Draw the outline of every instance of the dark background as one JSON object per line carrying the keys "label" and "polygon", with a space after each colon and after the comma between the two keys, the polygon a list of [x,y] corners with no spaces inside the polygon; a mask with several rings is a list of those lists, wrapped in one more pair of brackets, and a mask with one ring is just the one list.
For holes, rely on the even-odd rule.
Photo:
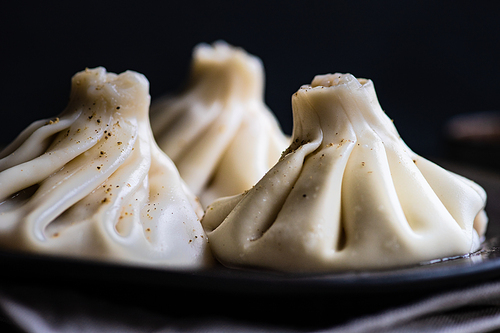
{"label": "dark background", "polygon": [[[445,147],[441,133],[446,120],[457,114],[486,110],[500,110],[499,88],[500,68],[500,13],[495,2],[471,1],[355,1],[343,2],[283,1],[279,2],[241,1],[221,2],[216,0],[204,2],[176,1],[152,2],[138,0],[117,2],[93,1],[68,1],[56,3],[47,1],[4,1],[0,7],[0,146],[12,140],[19,132],[36,119],[55,116],[63,110],[68,100],[71,76],[87,67],[105,66],[111,72],[121,72],[129,69],[144,73],[150,81],[153,99],[182,87],[188,70],[192,49],[197,44],[222,39],[260,57],[266,69],[266,102],[277,115],[285,132],[291,134],[292,122],[290,96],[303,84],[310,82],[314,75],[332,72],[346,72],[373,80],[382,106],[394,121],[402,137],[415,152],[428,156],[442,156]],[[37,258],[34,266],[13,257],[7,263],[6,271],[19,272],[12,277],[22,276],[15,289],[3,284],[3,292],[32,297],[25,284],[47,283],[48,289],[35,289],[35,303],[55,291],[56,301],[68,295],[60,290],[60,282],[83,293],[80,282],[89,276],[89,300],[102,298],[125,304],[136,308],[151,299],[151,293],[144,293],[143,277],[129,296],[118,282],[125,282],[129,288],[128,274],[118,279],[119,270],[107,277],[88,269],[84,275],[68,263],[62,271]],[[301,309],[314,310],[328,298],[338,300],[338,295],[323,293],[322,303],[307,300],[285,299],[282,305],[289,308],[295,320],[305,320]],[[364,294],[357,300],[349,293],[339,310],[341,320],[366,311],[368,295]],[[281,300],[266,298],[261,308],[238,312],[243,305],[234,300],[242,294],[235,294],[227,303],[232,311],[252,316],[257,312],[265,312]],[[372,290],[377,297],[371,297],[380,309],[399,298],[409,302],[408,293],[391,289],[398,297],[378,296],[381,290]],[[492,200],[487,210],[491,220],[495,220],[497,182],[484,182]],[[189,279],[184,283],[192,294],[181,294],[185,303],[201,298]],[[170,311],[173,304],[179,311],[193,306],[171,302],[154,311]],[[180,296],[167,287],[167,291],[155,298],[174,300]],[[68,279],[50,278],[62,272],[70,274]],[[44,272],[45,279],[33,281],[32,276]],[[208,311],[201,302],[194,313]],[[111,282],[105,289],[97,276]],[[483,279],[496,276],[493,268]],[[465,286],[470,280],[453,280]],[[36,273],[25,275],[26,269]],[[123,298],[114,298],[113,292]],[[421,297],[419,289],[413,289]]]}
{"label": "dark background", "polygon": [[105,66],[109,71],[120,72],[129,69],[144,73],[150,81],[152,99],[179,89],[185,80],[193,46],[200,42],[211,42],[222,39],[262,58],[266,71],[266,102],[277,115],[285,132],[292,133],[290,97],[302,84],[309,83],[314,75],[332,72],[346,72],[373,80],[382,106],[395,123],[403,139],[418,153],[425,155],[439,155],[443,153],[442,127],[451,115],[476,111],[500,109],[499,91],[500,65],[500,12],[494,2],[384,1],[317,2],[309,1],[284,2],[234,1],[230,2],[210,1],[203,3],[184,1],[158,3],[145,1],[99,2],[88,1],[59,3],[18,1],[3,5],[0,14],[1,81],[0,86],[1,105],[0,142],[7,143],[32,121],[41,118],[55,116],[63,110],[68,100],[71,75],[88,67]]}

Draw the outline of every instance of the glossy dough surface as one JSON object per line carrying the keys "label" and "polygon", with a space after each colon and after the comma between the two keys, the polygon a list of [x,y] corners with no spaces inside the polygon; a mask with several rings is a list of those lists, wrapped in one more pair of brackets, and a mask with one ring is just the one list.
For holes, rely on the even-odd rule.
{"label": "glossy dough surface", "polygon": [[203,268],[212,262],[205,235],[199,220],[202,209],[181,179],[173,163],[157,146],[153,139],[148,116],[150,99],[148,81],[143,75],[130,71],[118,75],[106,72],[104,68],[82,70],[73,77],[69,105],[59,117],[35,122],[23,131],[0,155],[0,247],[39,253],[50,253],[69,256],[181,268]]}
{"label": "glossy dough surface", "polygon": [[264,87],[264,71],[260,59],[250,55],[240,48],[233,47],[223,42],[217,42],[212,45],[200,44],[194,50],[190,76],[187,88],[182,94],[172,97],[167,96],[152,104],[151,115],[153,132],[160,147],[175,163],[182,177],[205,206],[217,198],[236,194],[251,188],[278,160],[282,152],[289,145],[289,138],[283,134],[274,116],[263,101]]}
{"label": "glossy dough surface", "polygon": [[250,266],[282,271],[307,272],[386,268],[412,264],[437,258],[466,254],[476,249],[486,229],[487,217],[483,210],[486,199],[485,190],[471,181],[444,169],[412,152],[401,139],[393,124],[380,107],[371,80],[358,79],[349,74],[331,74],[316,77],[311,84],[304,86],[293,95],[292,102],[294,118],[293,142],[276,165],[250,191],[231,197],[218,200],[209,207],[202,222],[207,232],[213,252],[220,261],[228,266]]}

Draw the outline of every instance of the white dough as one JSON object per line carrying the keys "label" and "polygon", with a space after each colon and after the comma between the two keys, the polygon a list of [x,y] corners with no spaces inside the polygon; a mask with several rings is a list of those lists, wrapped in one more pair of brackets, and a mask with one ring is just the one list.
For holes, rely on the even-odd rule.
{"label": "white dough", "polygon": [[217,198],[237,194],[252,187],[278,160],[282,152],[289,145],[289,138],[283,134],[274,116],[263,101],[264,85],[264,71],[260,59],[250,55],[241,49],[230,46],[223,42],[217,42],[212,45],[202,44],[195,47],[188,87],[181,95],[173,97],[168,96],[152,103],[151,114],[153,132],[160,147],[175,163],[182,177],[205,206]]}
{"label": "white dough", "polygon": [[37,253],[41,253],[172,268],[197,268],[209,266],[212,261],[205,234],[199,221],[202,209],[181,179],[173,163],[157,146],[153,138],[148,117],[150,98],[148,81],[143,75],[130,71],[117,75],[100,68],[84,70],[73,77],[69,105],[59,117],[35,122],[20,134],[0,155],[0,247]]}
{"label": "white dough", "polygon": [[292,97],[294,121],[293,142],[278,163],[248,192],[233,197],[216,200],[208,209],[202,223],[207,232],[214,255],[226,266],[250,266],[282,271],[307,272],[375,269],[409,265],[437,258],[467,254],[477,249],[486,229],[487,218],[483,210],[487,196],[480,186],[440,167],[412,152],[400,138],[392,122],[383,111],[378,103],[372,80],[358,79],[349,74],[330,74],[315,77],[312,84],[301,87]]}

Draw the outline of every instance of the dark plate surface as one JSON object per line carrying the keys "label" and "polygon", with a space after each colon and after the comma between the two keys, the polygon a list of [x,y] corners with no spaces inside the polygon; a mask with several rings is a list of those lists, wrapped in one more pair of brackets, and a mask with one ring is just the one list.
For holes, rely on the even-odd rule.
{"label": "dark plate surface", "polygon": [[173,271],[143,267],[137,267],[64,258],[7,252],[0,252],[0,262],[3,267],[2,279],[16,279],[35,275],[40,279],[64,279],[88,284],[103,281],[127,284],[146,284],[164,288],[182,288],[220,292],[241,293],[315,293],[328,294],[384,293],[401,289],[415,289],[421,291],[496,278],[500,276],[500,214],[498,214],[500,203],[500,176],[490,172],[444,163],[447,168],[454,170],[474,180],[484,187],[488,194],[488,203],[487,210],[490,220],[486,241],[482,249],[468,256],[457,258],[449,258],[413,266],[389,270],[352,272],[323,274],[284,274],[271,272],[228,269],[222,266],[204,271]]}
{"label": "dark plate surface", "polygon": [[263,271],[229,269],[221,266],[201,271],[176,271],[145,267],[139,267],[74,259],[7,252],[0,252],[0,262],[2,266],[1,279],[8,280],[30,279],[35,276],[39,280],[56,281],[70,281],[74,283],[92,285],[100,282],[106,283],[155,286],[163,289],[182,288],[201,291],[262,294],[341,294],[385,293],[403,289],[424,291],[488,280],[500,277],[500,237],[495,236],[488,239],[483,245],[482,249],[468,256],[443,259],[402,268],[377,271],[352,271],[340,273],[288,274]]}

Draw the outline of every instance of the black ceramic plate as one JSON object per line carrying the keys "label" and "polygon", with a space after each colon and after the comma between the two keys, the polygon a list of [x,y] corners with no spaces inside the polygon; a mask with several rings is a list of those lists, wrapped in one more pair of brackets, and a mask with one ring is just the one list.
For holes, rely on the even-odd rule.
{"label": "black ceramic plate", "polygon": [[385,293],[411,290],[418,293],[429,292],[437,289],[442,290],[458,286],[463,286],[500,277],[500,175],[471,168],[459,167],[455,165],[445,165],[449,169],[454,170],[474,180],[484,187],[489,195],[487,209],[490,219],[486,242],[481,250],[468,256],[457,258],[450,258],[397,269],[374,271],[351,272],[327,274],[287,274],[259,271],[229,269],[221,266],[208,270],[191,272],[129,266],[56,257],[7,252],[0,252],[0,264],[2,268],[0,279],[7,280],[31,279],[36,276],[37,281],[47,281],[47,283],[68,283],[88,286],[105,283],[124,286],[146,285],[164,290],[182,290],[194,292],[228,293],[234,295],[257,294],[334,295],[353,295]]}

